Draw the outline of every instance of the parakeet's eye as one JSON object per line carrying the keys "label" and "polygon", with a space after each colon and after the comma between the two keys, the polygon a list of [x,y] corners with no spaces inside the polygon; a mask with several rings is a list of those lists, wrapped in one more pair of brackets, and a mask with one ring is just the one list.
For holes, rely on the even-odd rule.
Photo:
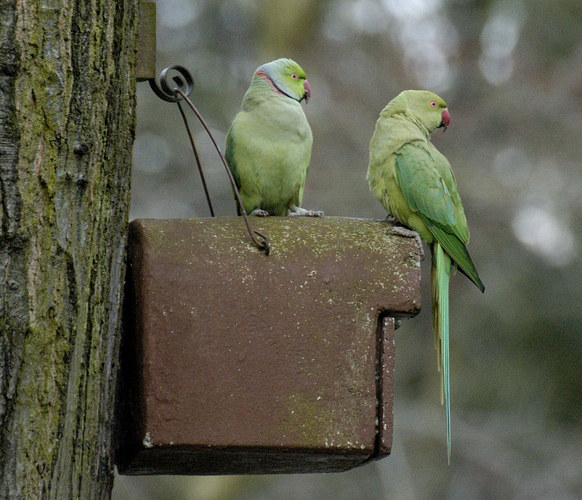
{"label": "parakeet's eye", "polygon": [[293,80],[298,80],[299,77],[298,76],[296,73],[292,73],[294,74],[291,74],[291,78],[295,79]]}
{"label": "parakeet's eye", "polygon": [[437,108],[438,107],[438,103],[437,102],[433,100],[433,101],[430,102],[430,106],[433,108]]}

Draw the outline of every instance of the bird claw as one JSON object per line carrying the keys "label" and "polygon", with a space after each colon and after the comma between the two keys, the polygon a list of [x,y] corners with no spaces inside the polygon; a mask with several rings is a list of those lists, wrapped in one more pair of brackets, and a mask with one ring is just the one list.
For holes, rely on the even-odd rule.
{"label": "bird claw", "polygon": [[255,209],[248,215],[252,216],[265,217],[269,216],[269,213],[262,209],[259,208]]}
{"label": "bird claw", "polygon": [[317,211],[304,209],[300,207],[292,207],[292,208],[287,214],[287,216],[295,216],[318,217],[323,217],[325,212],[321,211]]}
{"label": "bird claw", "polygon": [[409,238],[414,238],[419,248],[420,255],[420,259],[424,261],[425,255],[422,240],[419,234],[415,231],[409,229],[400,225],[395,225],[388,230],[389,233]]}

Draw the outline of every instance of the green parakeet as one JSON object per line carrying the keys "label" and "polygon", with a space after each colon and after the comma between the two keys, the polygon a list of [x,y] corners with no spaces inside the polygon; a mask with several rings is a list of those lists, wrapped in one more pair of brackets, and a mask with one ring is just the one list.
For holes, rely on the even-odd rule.
{"label": "green parakeet", "polygon": [[249,87],[244,96],[240,110],[233,120],[226,138],[226,160],[237,184],[246,213],[261,216],[273,215],[277,216],[300,215],[319,216],[324,214],[301,208],[305,183],[310,161],[312,145],[312,133],[300,103],[310,98],[311,90],[304,70],[294,60],[282,58],[262,65],[255,71]]}
{"label": "green parakeet", "polygon": [[451,444],[449,340],[449,282],[451,267],[456,266],[483,292],[484,286],[466,248],[469,241],[469,230],[453,172],[448,161],[430,141],[430,134],[439,127],[449,127],[450,115],[445,101],[435,94],[427,91],[407,90],[402,92],[381,111],[371,142],[367,177],[372,191],[386,209],[398,222],[415,231],[430,245],[432,253],[432,285],[433,327],[435,331],[439,370],[442,371],[441,386],[441,401],[446,406],[447,436],[447,456],[450,464]]}

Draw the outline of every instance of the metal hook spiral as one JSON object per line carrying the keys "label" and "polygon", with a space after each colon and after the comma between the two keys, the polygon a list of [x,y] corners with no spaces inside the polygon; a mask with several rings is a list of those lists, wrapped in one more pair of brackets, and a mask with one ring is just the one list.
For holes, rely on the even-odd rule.
{"label": "metal hook spiral", "polygon": [[[157,96],[164,101],[176,103],[183,98],[181,94],[188,96],[191,94],[194,88],[194,80],[190,72],[182,66],[178,65],[173,65],[164,69],[160,74],[159,79],[159,85],[155,78],[149,80],[150,87]],[[175,72],[179,73],[171,77],[175,85],[172,85],[168,82],[170,72]]]}

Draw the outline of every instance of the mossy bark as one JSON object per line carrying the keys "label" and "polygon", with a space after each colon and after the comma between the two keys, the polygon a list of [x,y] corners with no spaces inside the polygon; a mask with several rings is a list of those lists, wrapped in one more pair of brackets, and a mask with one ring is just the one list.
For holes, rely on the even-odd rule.
{"label": "mossy bark", "polygon": [[135,54],[138,5],[137,0],[28,0],[6,0],[0,6],[0,229],[0,498],[108,498],[111,492],[113,463],[111,453],[115,387],[118,362],[120,313],[130,187],[131,152],[135,125]]}

